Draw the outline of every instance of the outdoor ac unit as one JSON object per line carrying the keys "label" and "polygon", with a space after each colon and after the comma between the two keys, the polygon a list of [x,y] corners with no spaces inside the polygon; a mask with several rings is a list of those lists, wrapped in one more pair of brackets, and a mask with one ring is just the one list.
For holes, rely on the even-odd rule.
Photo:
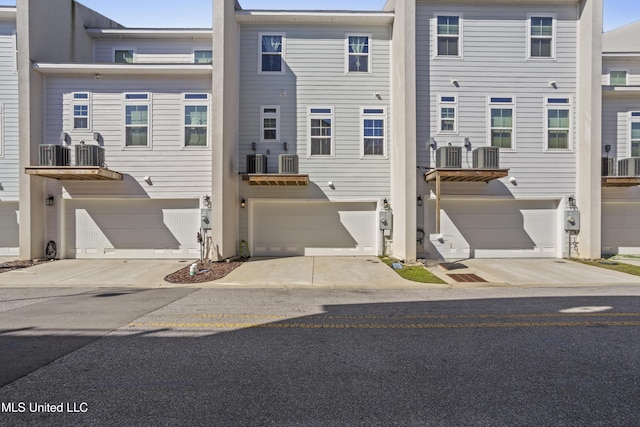
{"label": "outdoor ac unit", "polygon": [[246,160],[246,165],[247,173],[252,174],[263,174],[267,173],[267,156],[262,154],[255,154],[251,155],[247,155]]}
{"label": "outdoor ac unit", "polygon": [[445,146],[437,149],[436,154],[436,168],[461,168],[461,159],[462,147]]}
{"label": "outdoor ac unit", "polygon": [[78,166],[103,166],[105,158],[104,151],[105,151],[103,147],[96,145],[84,144],[80,144],[75,146],[75,164]]}
{"label": "outdoor ac unit", "polygon": [[474,149],[472,154],[473,156],[472,164],[474,169],[499,169],[499,147],[480,147],[475,149]]}
{"label": "outdoor ac unit", "polygon": [[618,176],[640,176],[640,157],[630,157],[632,158],[623,159],[618,161]]}
{"label": "outdoor ac unit", "polygon": [[299,165],[298,155],[292,154],[280,154],[278,164],[278,174],[298,174],[298,163]]}
{"label": "outdoor ac unit", "polygon": [[601,176],[615,176],[615,172],[614,167],[615,163],[613,158],[603,157],[602,160]]}
{"label": "outdoor ac unit", "polygon": [[39,166],[70,166],[70,151],[68,147],[60,145],[50,144],[43,144],[39,146]]}

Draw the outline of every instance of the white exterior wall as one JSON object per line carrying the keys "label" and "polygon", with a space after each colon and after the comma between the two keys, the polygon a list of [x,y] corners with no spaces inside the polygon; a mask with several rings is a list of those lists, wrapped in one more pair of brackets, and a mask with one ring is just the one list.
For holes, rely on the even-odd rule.
{"label": "white exterior wall", "polygon": [[[241,27],[240,50],[240,125],[238,163],[240,172],[246,170],[246,155],[253,154],[251,143],[256,142],[257,154],[268,154],[268,173],[277,173],[278,154],[284,154],[283,141],[288,143],[288,153],[299,155],[299,173],[309,175],[311,181],[309,187],[252,187],[242,183],[240,188],[241,196],[246,199],[259,198],[342,201],[362,201],[375,202],[390,197],[390,160],[392,153],[390,106],[390,28],[386,26],[269,26],[245,25]],[[330,158],[315,158],[308,156],[308,107],[333,107],[334,156]],[[371,108],[384,108],[386,112],[386,156],[361,157],[361,108]],[[258,35],[262,33],[286,33],[284,68],[285,74],[258,74]],[[371,74],[345,74],[345,33],[370,34],[370,59]],[[278,105],[280,109],[280,141],[273,143],[260,142],[260,106]],[[240,239],[248,239],[248,209],[241,209],[240,214]],[[334,184],[334,190],[328,186],[329,181]],[[285,91],[287,96],[281,96],[281,91]]]}
{"label": "white exterior wall", "polygon": [[[116,77],[103,75],[100,81],[90,77],[62,77],[48,76],[46,83],[46,123],[43,143],[58,143],[62,130],[70,134],[73,146],[83,140],[94,145],[93,132],[99,132],[104,140],[106,162],[109,168],[126,175],[122,182],[101,181],[85,182],[65,181],[65,197],[145,197],[162,199],[183,198],[197,198],[210,193],[211,159],[211,147],[184,147],[184,107],[183,94],[192,92],[211,93],[211,81],[206,78],[162,78],[146,76],[134,77]],[[146,92],[150,94],[150,137],[151,143],[149,148],[124,146],[124,92]],[[87,131],[72,131],[72,119],[71,96],[72,92],[90,92],[92,97],[91,107],[91,129]],[[153,185],[149,185],[143,181],[146,176],[151,177]],[[74,162],[75,150],[72,145],[72,162]],[[211,124],[208,133],[211,140]]]}
{"label": "white exterior wall", "polygon": [[139,63],[193,63],[193,50],[212,50],[212,45],[210,40],[181,40],[159,39],[154,40],[126,39],[96,39],[94,51],[95,62],[102,63],[113,63],[115,50],[125,49],[130,49],[134,50],[134,62]]}
{"label": "white exterior wall", "polygon": [[19,197],[18,183],[19,179],[18,112],[18,81],[16,63],[16,38],[12,33],[15,32],[15,23],[0,22],[0,156],[0,201],[17,201]]}

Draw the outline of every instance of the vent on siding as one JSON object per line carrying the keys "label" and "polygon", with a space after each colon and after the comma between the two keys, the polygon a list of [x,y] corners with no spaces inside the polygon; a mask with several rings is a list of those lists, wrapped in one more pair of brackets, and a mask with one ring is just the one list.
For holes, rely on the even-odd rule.
{"label": "vent on siding", "polygon": [[105,158],[104,152],[104,148],[100,146],[96,145],[90,145],[80,144],[75,146],[75,164],[78,166],[103,166]]}
{"label": "vent on siding", "polygon": [[252,174],[267,174],[267,156],[263,154],[253,154],[251,155],[247,155],[246,160],[246,167],[247,173]]}
{"label": "vent on siding", "polygon": [[618,161],[618,172],[619,176],[640,176],[640,157],[630,157],[632,158],[623,159]]}
{"label": "vent on siding", "polygon": [[461,157],[462,147],[447,146],[438,148],[436,152],[436,168],[461,168]]}
{"label": "vent on siding", "polygon": [[499,147],[480,147],[473,150],[473,169],[495,169],[499,168]]}
{"label": "vent on siding", "polygon": [[615,172],[614,167],[615,163],[613,158],[603,157],[602,160],[601,176],[615,176]]}
{"label": "vent on siding", "polygon": [[70,151],[68,147],[60,145],[50,144],[43,144],[39,146],[39,166],[70,166]]}
{"label": "vent on siding", "polygon": [[298,166],[299,162],[298,159],[298,155],[292,154],[280,154],[278,164],[278,174],[298,174]]}

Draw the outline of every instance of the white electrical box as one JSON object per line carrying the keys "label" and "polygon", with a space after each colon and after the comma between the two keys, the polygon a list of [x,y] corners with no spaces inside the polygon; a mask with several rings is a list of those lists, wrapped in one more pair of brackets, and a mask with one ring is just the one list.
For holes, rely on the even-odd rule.
{"label": "white electrical box", "polygon": [[565,231],[580,231],[580,212],[576,210],[571,210],[569,211],[565,211]]}
{"label": "white electrical box", "polygon": [[199,226],[203,229],[211,229],[211,209],[201,209],[201,226]]}
{"label": "white electrical box", "polygon": [[379,212],[379,229],[382,230],[391,230],[392,228],[392,213],[387,211],[382,211],[384,212]]}

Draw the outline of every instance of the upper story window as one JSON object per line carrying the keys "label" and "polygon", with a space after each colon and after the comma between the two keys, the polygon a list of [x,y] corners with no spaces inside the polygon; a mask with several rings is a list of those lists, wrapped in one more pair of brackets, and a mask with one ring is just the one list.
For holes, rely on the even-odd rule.
{"label": "upper story window", "polygon": [[457,96],[453,95],[444,95],[442,96],[438,96],[438,133],[448,133],[453,134],[458,132],[457,121]]}
{"label": "upper story window", "polygon": [[629,135],[630,157],[640,157],[640,112],[629,112]]}
{"label": "upper story window", "polygon": [[489,97],[489,119],[490,123],[489,130],[489,139],[491,146],[507,149],[514,149],[514,97]]}
{"label": "upper story window", "polygon": [[184,124],[185,128],[184,135],[184,147],[203,147],[208,146],[208,126],[209,96],[207,93],[188,93],[183,95],[184,109]]}
{"label": "upper story window", "polygon": [[86,92],[72,93],[73,130],[89,130],[90,128],[91,93]]}
{"label": "upper story window", "polygon": [[462,57],[462,22],[461,15],[437,15],[435,19],[436,21],[436,56],[441,57]]}
{"label": "upper story window", "polygon": [[528,57],[534,59],[540,58],[545,59],[551,59],[555,58],[555,16],[550,15],[544,16],[532,16],[531,14],[528,18],[528,38],[529,50]]}
{"label": "upper story window", "polygon": [[362,128],[361,132],[362,138],[362,156],[385,156],[386,154],[385,132],[386,124],[386,111],[382,108],[363,108],[361,111],[361,118]]}
{"label": "upper story window", "polygon": [[547,150],[569,150],[571,147],[570,141],[571,137],[571,102],[569,98],[549,98],[546,98],[545,110],[546,122],[546,133],[545,137]]}
{"label": "upper story window", "polygon": [[370,73],[370,42],[371,38],[370,35],[362,34],[346,34],[347,62],[347,73]]}
{"label": "upper story window", "polygon": [[609,73],[609,85],[614,86],[626,86],[627,84],[627,71],[617,71],[611,70]]}
{"label": "upper story window", "polygon": [[114,50],[114,62],[117,63],[133,63],[134,61],[134,50],[130,49],[118,49]]}
{"label": "upper story window", "polygon": [[280,126],[280,106],[261,106],[260,109],[261,142],[278,142],[280,138],[279,126]]}
{"label": "upper story window", "polygon": [[194,63],[199,64],[208,64],[212,63],[212,50],[195,50],[194,53]]}
{"label": "upper story window", "polygon": [[311,107],[308,112],[309,134],[309,156],[328,157],[333,156],[333,120],[334,116],[332,107]]}
{"label": "upper story window", "polygon": [[283,33],[272,34],[260,33],[259,36],[259,53],[260,51],[258,68],[260,73],[284,73],[283,59],[285,36]]}
{"label": "upper story window", "polygon": [[125,125],[125,147],[150,147],[150,130],[149,126],[150,108],[150,97],[148,93],[124,93]]}

